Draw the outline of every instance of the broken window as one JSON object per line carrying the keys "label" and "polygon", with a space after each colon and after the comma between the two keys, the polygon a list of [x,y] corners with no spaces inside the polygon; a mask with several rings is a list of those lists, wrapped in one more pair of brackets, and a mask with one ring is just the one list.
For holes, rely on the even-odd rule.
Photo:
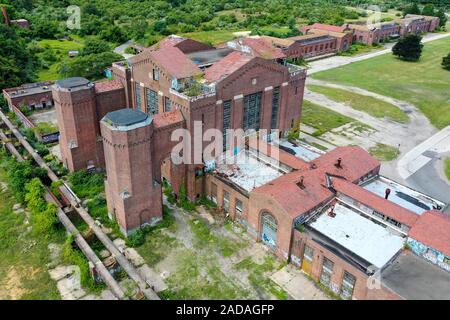
{"label": "broken window", "polygon": [[243,127],[244,131],[251,129],[258,131],[260,127],[260,118],[261,100],[261,96],[262,96],[261,92],[256,92],[258,93],[251,94],[244,97],[244,108],[243,123]]}
{"label": "broken window", "polygon": [[347,299],[351,299],[353,295],[354,288],[356,281],[356,277],[349,273],[350,272],[345,271],[341,288],[341,292],[340,294],[342,298]]}
{"label": "broken window", "polygon": [[331,278],[333,271],[334,263],[330,260],[324,257],[323,263],[321,276],[320,278],[320,282],[325,285],[328,286],[330,285]]}
{"label": "broken window", "polygon": [[223,199],[223,207],[224,211],[228,213],[229,211],[229,200],[230,196],[229,192],[225,191],[224,190]]}
{"label": "broken window", "polygon": [[242,201],[238,199],[236,199],[235,207],[236,211],[236,213],[239,217],[242,213],[243,209]]}
{"label": "broken window", "polygon": [[280,87],[276,87],[273,89],[272,108],[271,125],[271,129],[277,129],[277,118],[279,107],[279,99]]}
{"label": "broken window", "polygon": [[217,185],[213,183],[211,183],[211,191],[210,200],[212,200],[216,205],[217,203]]}
{"label": "broken window", "polygon": [[169,98],[167,97],[165,97],[165,112],[167,112],[171,111],[171,102]]}
{"label": "broken window", "polygon": [[147,113],[153,115],[158,113],[158,96],[156,91],[146,88],[147,109]]}
{"label": "broken window", "polygon": [[136,103],[137,109],[141,109],[141,88],[139,83],[137,83],[136,82],[135,87]]}
{"label": "broken window", "polygon": [[231,127],[231,100],[226,100],[228,101],[224,101],[223,106],[223,150],[226,150],[227,144],[227,129],[230,129]]}

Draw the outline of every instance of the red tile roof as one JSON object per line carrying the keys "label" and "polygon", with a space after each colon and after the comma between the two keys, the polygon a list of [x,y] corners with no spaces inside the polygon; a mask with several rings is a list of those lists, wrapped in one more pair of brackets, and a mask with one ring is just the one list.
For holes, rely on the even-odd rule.
{"label": "red tile roof", "polygon": [[350,197],[355,200],[362,203],[375,210],[401,223],[410,227],[414,225],[420,216],[402,207],[371,192],[357,185],[343,179],[335,178],[333,180],[333,186],[335,190]]}
{"label": "red tile roof", "polygon": [[99,93],[111,91],[115,90],[122,89],[124,88],[122,84],[119,80],[105,80],[107,81],[103,81],[95,82],[95,89],[96,93]]}
{"label": "red tile roof", "polygon": [[314,23],[314,24],[307,27],[309,29],[318,29],[326,31],[339,32],[344,32],[346,28],[345,26],[337,26],[325,24],[318,23]]}
{"label": "red tile roof", "polygon": [[218,81],[226,77],[234,72],[251,60],[253,59],[253,57],[238,51],[236,51],[229,54],[225,57],[219,61],[215,63],[205,71],[205,76],[204,76],[207,81],[213,82]]}
{"label": "red tile roof", "polygon": [[175,35],[170,35],[162,39],[157,43],[148,48],[151,50],[157,50],[169,47],[173,47],[181,42],[186,40],[187,38],[182,37]]}
{"label": "red tile roof", "polygon": [[150,55],[150,57],[164,69],[165,69],[167,73],[177,79],[181,79],[191,77],[198,74],[201,74],[202,72],[182,51],[175,47],[167,47],[154,51],[146,51],[146,54]]}
{"label": "red tile roof", "polygon": [[[252,192],[262,193],[273,198],[293,219],[303,214],[316,207],[325,201],[330,200],[334,197],[334,193],[323,185],[317,175],[311,171],[293,171],[278,178],[260,187],[253,190]],[[304,188],[300,188],[297,184],[300,180],[302,176]]]}
{"label": "red tile roof", "polygon": [[[339,147],[310,162],[320,168],[324,168],[324,171],[330,174],[344,177],[346,179],[352,182],[357,182],[362,177],[371,171],[378,170],[380,166],[380,162],[371,156],[368,152],[361,148],[356,146],[349,146],[345,147]],[[341,159],[341,165],[339,168],[335,165],[340,157]]]}
{"label": "red tile roof", "polygon": [[286,57],[286,56],[281,49],[274,46],[269,40],[262,38],[243,38],[235,41],[238,43],[236,44],[250,47],[252,52],[251,53],[253,56],[271,60],[276,59],[281,59]]}
{"label": "red tile roof", "polygon": [[[302,162],[295,159],[287,159],[289,158],[280,151],[280,162],[289,161],[295,162],[297,170],[284,175],[274,180],[267,184],[253,190],[252,192],[264,193],[270,196],[276,201],[294,218],[318,206],[324,202],[333,198],[334,194],[331,190],[326,187],[326,173],[342,177],[351,181],[356,181],[368,173],[379,168],[380,164],[362,148],[358,147],[338,147],[332,151],[323,155],[305,166]],[[304,188],[300,188],[297,184],[302,176]],[[340,168],[336,167],[335,164],[338,158],[342,159]],[[356,188],[363,189],[360,187],[348,182]]]}
{"label": "red tile roof", "polygon": [[427,211],[422,214],[415,225],[411,229],[408,236],[428,246],[433,248],[449,257],[450,255],[450,216],[435,210]]}
{"label": "red tile roof", "polygon": [[185,121],[184,120],[183,116],[180,110],[175,109],[169,112],[162,113],[154,115],[153,114],[153,119],[152,121],[155,129],[156,128],[161,128],[170,125],[178,123]]}

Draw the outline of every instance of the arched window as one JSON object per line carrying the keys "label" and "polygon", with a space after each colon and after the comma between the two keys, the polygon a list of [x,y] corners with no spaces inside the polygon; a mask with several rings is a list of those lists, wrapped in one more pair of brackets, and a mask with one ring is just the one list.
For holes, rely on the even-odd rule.
{"label": "arched window", "polygon": [[277,230],[278,228],[276,219],[269,213],[268,212],[264,212],[261,217],[262,221],[262,228],[261,239],[265,244],[274,249],[276,247],[277,243]]}

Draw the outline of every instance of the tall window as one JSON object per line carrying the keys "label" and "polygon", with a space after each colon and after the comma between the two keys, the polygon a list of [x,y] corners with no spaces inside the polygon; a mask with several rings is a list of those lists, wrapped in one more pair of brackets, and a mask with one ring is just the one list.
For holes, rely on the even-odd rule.
{"label": "tall window", "polygon": [[320,278],[320,282],[325,285],[328,286],[330,285],[331,276],[333,272],[334,263],[330,260],[324,257],[321,276]]}
{"label": "tall window", "polygon": [[227,144],[227,129],[230,129],[231,127],[231,100],[226,100],[228,101],[224,101],[223,106],[223,150],[226,150]]}
{"label": "tall window", "polygon": [[241,215],[243,210],[243,206],[242,201],[236,198],[235,207],[236,213],[238,217],[239,219]]}
{"label": "tall window", "polygon": [[157,92],[147,88],[146,91],[147,114],[157,114],[158,112],[158,97]]}
{"label": "tall window", "polygon": [[223,208],[226,213],[230,212],[229,211],[229,200],[230,196],[229,192],[225,191],[224,190],[223,199]]}
{"label": "tall window", "polygon": [[279,99],[280,87],[275,87],[273,90],[272,107],[271,126],[272,129],[276,129],[277,127],[277,118],[279,107]]}
{"label": "tall window", "polygon": [[261,100],[261,96],[262,96],[261,92],[256,92],[258,93],[251,94],[244,97],[244,105],[243,128],[244,131],[251,129],[258,131],[260,126],[260,118]]}
{"label": "tall window", "polygon": [[171,111],[171,102],[169,98],[167,97],[165,97],[165,112],[167,112]]}
{"label": "tall window", "polygon": [[153,69],[153,80],[158,81],[159,79],[159,71],[157,69]]}
{"label": "tall window", "polygon": [[353,295],[354,288],[356,281],[356,277],[349,273],[350,272],[345,271],[341,288],[341,292],[340,294],[342,298],[347,299],[351,299]]}
{"label": "tall window", "polygon": [[211,183],[211,191],[210,200],[212,200],[216,205],[217,203],[217,185],[213,183]]}
{"label": "tall window", "polygon": [[135,87],[136,103],[137,109],[141,109],[141,104],[142,106],[141,99],[141,90],[140,83],[135,83]]}

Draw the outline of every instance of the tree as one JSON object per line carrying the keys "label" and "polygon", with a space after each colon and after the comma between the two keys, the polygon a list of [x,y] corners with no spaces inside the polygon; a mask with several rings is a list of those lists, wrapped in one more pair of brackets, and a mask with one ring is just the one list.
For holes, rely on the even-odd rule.
{"label": "tree", "polygon": [[81,56],[76,59],[70,60],[61,64],[58,69],[59,74],[63,77],[84,77],[93,80],[101,78],[103,73],[106,68],[110,67],[112,63],[123,59],[123,57],[115,53],[111,52],[103,52],[105,53],[86,55],[88,56]]}
{"label": "tree", "polygon": [[435,14],[435,9],[433,5],[434,4],[429,4],[425,5],[422,11],[422,15],[430,16],[434,16]]}
{"label": "tree", "polygon": [[406,6],[403,11],[405,17],[408,14],[421,14],[421,12],[417,4],[418,3],[413,3],[413,4]]}
{"label": "tree", "polygon": [[85,46],[83,48],[80,53],[80,55],[85,56],[93,54],[97,54],[105,52],[111,51],[111,47],[109,43],[107,41],[99,39],[90,39],[85,42]]}
{"label": "tree", "polygon": [[443,9],[439,9],[436,15],[440,19],[439,26],[441,27],[445,27],[448,19],[447,18],[447,17]]}
{"label": "tree", "polygon": [[443,59],[442,64],[443,68],[450,71],[450,53],[445,57]]}
{"label": "tree", "polygon": [[34,80],[36,68],[36,60],[35,58],[28,48],[25,40],[18,36],[14,28],[9,28],[4,25],[0,25],[0,89],[17,86],[25,82],[31,82]]}
{"label": "tree", "polygon": [[422,37],[414,34],[410,34],[401,39],[396,43],[392,49],[393,54],[404,60],[409,61],[415,61],[419,60],[422,52],[423,46],[421,42]]}

